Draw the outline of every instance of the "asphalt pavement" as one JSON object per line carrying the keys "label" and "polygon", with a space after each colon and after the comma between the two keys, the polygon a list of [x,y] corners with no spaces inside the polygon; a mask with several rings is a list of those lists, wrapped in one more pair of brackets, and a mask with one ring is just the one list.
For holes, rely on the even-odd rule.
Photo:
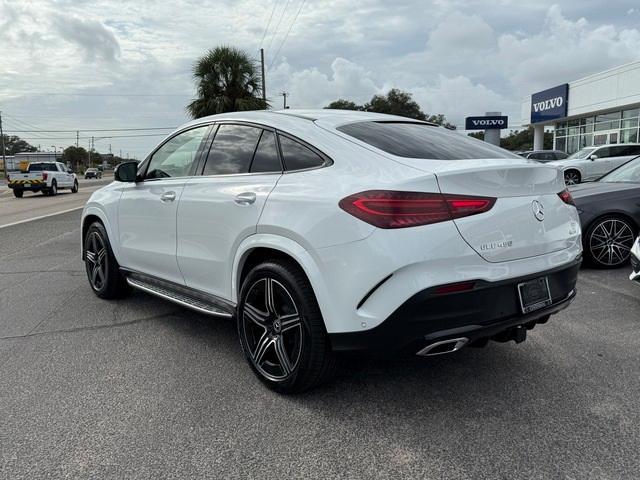
{"label": "asphalt pavement", "polygon": [[0,229],[0,478],[312,478],[635,479],[640,469],[640,288],[628,282],[628,269],[603,272],[585,269],[580,272],[577,301],[567,310],[530,332],[527,341],[520,345],[491,343],[486,349],[466,349],[451,355],[383,361],[347,359],[334,383],[299,396],[285,397],[266,390],[254,377],[241,354],[233,321],[208,318],[139,292],[119,301],[101,301],[90,291],[79,255],[79,211]]}

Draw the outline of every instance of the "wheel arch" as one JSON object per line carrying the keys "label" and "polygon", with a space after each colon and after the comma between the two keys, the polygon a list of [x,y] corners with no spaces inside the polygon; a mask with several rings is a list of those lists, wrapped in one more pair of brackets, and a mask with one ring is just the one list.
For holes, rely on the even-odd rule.
{"label": "wheel arch", "polygon": [[590,221],[584,230],[585,235],[584,236],[586,241],[586,234],[593,225],[597,222],[605,218],[612,217],[622,218],[627,221],[632,225],[634,229],[634,233],[637,235],[640,230],[640,226],[636,220],[627,212],[620,210],[611,210],[599,214]]}
{"label": "wheel arch", "polygon": [[87,207],[83,213],[81,224],[81,255],[84,261],[84,242],[87,231],[91,224],[97,221],[101,223],[107,232],[112,251],[118,262],[119,262],[119,253],[118,242],[115,241],[115,233],[107,217],[101,209],[94,207]]}
{"label": "wheel arch", "polygon": [[301,268],[309,281],[316,297],[319,307],[324,318],[332,314],[329,304],[326,300],[328,295],[318,267],[309,252],[292,239],[271,234],[255,234],[244,240],[237,249],[232,268],[231,288],[232,302],[238,303],[239,292],[244,278],[251,268],[266,259],[279,258],[293,261]]}

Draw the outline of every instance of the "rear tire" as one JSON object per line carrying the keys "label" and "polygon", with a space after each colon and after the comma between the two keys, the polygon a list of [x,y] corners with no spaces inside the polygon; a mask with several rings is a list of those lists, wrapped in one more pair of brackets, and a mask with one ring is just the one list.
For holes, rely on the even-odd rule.
{"label": "rear tire", "polygon": [[565,184],[568,185],[573,185],[581,183],[581,175],[579,171],[575,170],[568,170],[564,172],[564,176]]}
{"label": "rear tire", "polygon": [[77,193],[79,189],[79,187],[77,179],[75,181],[74,179],[74,184],[72,188],[71,189],[71,193]]}
{"label": "rear tire", "polygon": [[83,257],[85,261],[85,266],[89,282],[92,289],[97,296],[104,299],[112,299],[121,297],[128,293],[130,288],[121,272],[110,245],[106,230],[100,222],[94,222],[88,229],[84,239],[83,248]]}
{"label": "rear tire", "polygon": [[49,189],[49,196],[53,196],[57,195],[58,191],[57,184],[56,180],[53,180],[52,183],[51,187]]}
{"label": "rear tire", "polygon": [[293,261],[283,260],[264,261],[252,269],[243,281],[236,317],[241,346],[248,362],[256,376],[271,389],[281,393],[298,393],[315,387],[329,379],[335,368],[335,359],[313,289],[303,271]]}
{"label": "rear tire", "polygon": [[13,193],[16,198],[22,198],[24,193],[25,192],[21,189],[13,189]]}
{"label": "rear tire", "polygon": [[630,251],[637,235],[636,227],[627,219],[621,216],[609,215],[598,219],[589,226],[583,239],[584,254],[586,262],[592,267],[600,269],[610,269],[623,267],[629,263],[630,257]]}

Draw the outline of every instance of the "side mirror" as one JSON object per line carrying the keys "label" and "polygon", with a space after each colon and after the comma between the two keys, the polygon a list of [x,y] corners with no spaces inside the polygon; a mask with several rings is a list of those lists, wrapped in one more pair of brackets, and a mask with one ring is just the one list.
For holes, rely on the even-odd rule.
{"label": "side mirror", "polygon": [[598,157],[598,156],[594,154],[592,155],[590,155],[589,159],[593,161],[599,158]]}
{"label": "side mirror", "polygon": [[135,182],[137,178],[138,162],[125,162],[116,166],[114,173],[114,177],[115,181],[126,182]]}
{"label": "side mirror", "polygon": [[72,169],[68,168],[67,171],[67,173],[71,174],[74,173]]}

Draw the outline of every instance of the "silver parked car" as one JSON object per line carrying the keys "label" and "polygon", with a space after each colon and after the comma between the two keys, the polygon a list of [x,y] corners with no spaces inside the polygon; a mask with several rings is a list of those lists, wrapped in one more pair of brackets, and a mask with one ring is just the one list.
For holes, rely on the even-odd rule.
{"label": "silver parked car", "polygon": [[640,155],[640,144],[635,143],[631,144],[614,144],[598,146],[586,147],[574,153],[564,160],[560,160],[548,163],[563,166],[566,185],[571,185],[579,183],[598,179],[637,156]]}
{"label": "silver parked car", "polygon": [[518,153],[521,156],[528,159],[532,159],[542,163],[546,163],[551,161],[567,159],[568,155],[564,152],[555,150],[533,150],[531,151],[525,151]]}

